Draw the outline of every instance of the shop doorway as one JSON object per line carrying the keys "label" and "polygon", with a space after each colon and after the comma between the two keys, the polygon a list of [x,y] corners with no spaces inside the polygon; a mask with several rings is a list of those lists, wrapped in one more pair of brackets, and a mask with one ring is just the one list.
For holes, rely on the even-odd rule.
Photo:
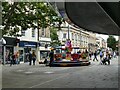
{"label": "shop doorway", "polygon": [[20,62],[24,62],[24,57],[23,50],[19,50],[19,58]]}
{"label": "shop doorway", "polygon": [[29,53],[31,50],[31,48],[27,47],[28,48],[24,48],[24,62],[28,62],[29,60]]}

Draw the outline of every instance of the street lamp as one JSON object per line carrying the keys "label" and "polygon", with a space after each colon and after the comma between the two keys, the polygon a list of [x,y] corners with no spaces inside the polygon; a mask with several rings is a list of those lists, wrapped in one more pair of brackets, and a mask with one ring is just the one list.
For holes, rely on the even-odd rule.
{"label": "street lamp", "polygon": [[70,27],[68,23],[68,39],[70,39],[70,35],[69,37],[70,33]]}
{"label": "street lamp", "polygon": [[[37,17],[37,59],[39,63],[40,59],[40,48],[39,50],[40,42],[40,38],[39,40],[40,35],[39,28],[40,30],[39,25],[39,16],[38,14]],[[39,9],[37,7],[37,11],[39,15],[39,10]]]}
{"label": "street lamp", "polygon": [[5,61],[6,49],[6,45],[5,47],[6,43],[6,40],[3,38],[1,38],[1,42],[3,46],[3,65],[5,65]]}

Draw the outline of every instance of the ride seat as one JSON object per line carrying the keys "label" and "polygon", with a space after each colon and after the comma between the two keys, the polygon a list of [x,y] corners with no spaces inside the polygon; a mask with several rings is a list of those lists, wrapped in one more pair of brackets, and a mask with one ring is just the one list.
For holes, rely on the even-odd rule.
{"label": "ride seat", "polygon": [[73,59],[74,60],[78,60],[79,58],[79,54],[73,54],[71,55]]}
{"label": "ride seat", "polygon": [[56,61],[57,60],[61,60],[62,58],[62,54],[55,54]]}

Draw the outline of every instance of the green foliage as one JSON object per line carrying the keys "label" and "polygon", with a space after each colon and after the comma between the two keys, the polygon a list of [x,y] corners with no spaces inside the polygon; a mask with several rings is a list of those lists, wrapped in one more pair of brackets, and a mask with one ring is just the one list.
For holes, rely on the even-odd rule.
{"label": "green foliage", "polygon": [[56,46],[60,46],[61,44],[58,38],[57,32],[57,28],[53,27],[51,27],[50,30],[50,35],[51,39],[52,43],[51,41],[51,46],[54,46],[52,47]]}
{"label": "green foliage", "polygon": [[58,17],[54,10],[53,10],[49,7],[47,3],[41,2],[15,2],[12,4],[7,3],[9,2],[2,2],[2,22],[3,20],[2,25],[4,26],[3,31],[3,35],[7,34],[11,36],[14,35],[21,30],[25,30],[29,28],[36,28],[40,29],[41,27],[46,28],[50,26],[55,24],[57,22],[61,22],[61,18]]}
{"label": "green foliage", "polygon": [[112,50],[116,50],[116,46],[117,42],[115,38],[113,36],[109,36],[108,40],[107,38],[107,43],[108,47],[114,49]]}

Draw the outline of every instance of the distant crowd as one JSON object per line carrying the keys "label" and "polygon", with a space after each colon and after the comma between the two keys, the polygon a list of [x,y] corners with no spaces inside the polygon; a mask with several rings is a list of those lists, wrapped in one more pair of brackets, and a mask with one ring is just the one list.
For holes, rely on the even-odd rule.
{"label": "distant crowd", "polygon": [[[95,60],[98,61],[98,54],[100,56],[100,64],[105,64],[106,65],[108,63],[108,65],[110,65],[110,59],[115,58],[119,55],[119,52],[118,51],[109,50],[107,49],[104,51],[103,50],[100,50],[98,53],[96,50],[94,53],[92,52],[91,51],[89,53],[90,60],[92,59],[91,57],[92,57],[92,54],[95,57],[93,59],[94,62]],[[106,63],[106,62],[108,62]]]}

